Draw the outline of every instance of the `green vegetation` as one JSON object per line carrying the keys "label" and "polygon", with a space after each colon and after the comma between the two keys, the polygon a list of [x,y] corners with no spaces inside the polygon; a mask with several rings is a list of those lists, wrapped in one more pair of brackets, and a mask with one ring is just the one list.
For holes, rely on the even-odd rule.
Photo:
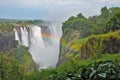
{"label": "green vegetation", "polygon": [[[119,60],[117,59],[119,55],[120,51],[120,30],[119,32],[120,27],[119,22],[120,24],[120,8],[116,7],[112,8],[103,7],[101,10],[101,14],[100,15],[96,15],[92,17],[87,18],[82,15],[81,13],[79,14],[75,17],[73,16],[63,23],[63,35],[61,41],[62,42],[66,43],[65,45],[61,45],[60,56],[57,69],[58,75],[53,76],[58,78],[52,80],[66,80],[67,80],[67,74],[70,70],[70,73],[74,79],[72,79],[70,76],[68,80],[99,80],[103,79],[104,80],[119,80],[119,75],[110,75],[113,76],[111,77],[116,76],[114,79],[110,78],[102,78],[98,76],[99,74],[99,73],[94,73],[95,75],[96,76],[92,77],[94,79],[90,79],[90,77],[86,78],[88,79],[83,79],[82,76],[85,75],[91,76],[90,75],[90,74],[92,75],[93,74],[91,70],[91,65],[88,65],[93,61],[100,63],[104,64],[103,65],[107,63],[106,61],[110,60],[111,63],[110,64],[114,63],[114,64],[119,66]],[[85,67],[86,71],[87,72],[80,74]],[[107,71],[107,66],[103,68],[100,68],[104,70],[105,71]],[[80,76],[81,76],[79,79],[75,76],[76,74]],[[104,74],[100,74],[100,75],[105,76],[106,74],[105,72]],[[58,76],[63,77],[64,77],[63,79],[61,78],[59,79]],[[92,67],[96,66],[95,63],[94,63]],[[117,68],[115,69],[119,70],[119,68]],[[101,62],[101,61],[105,61],[106,62]],[[101,69],[100,72],[102,72]],[[117,73],[116,73],[114,74],[119,74]],[[109,75],[108,75],[106,76],[111,76]],[[99,72],[99,70],[97,71]],[[78,67],[80,68],[77,68]]]}
{"label": "green vegetation", "polygon": [[[61,39],[61,43],[64,43],[64,45],[60,45],[60,55],[59,59],[58,66],[55,68],[44,69],[39,71],[35,71],[37,66],[35,64],[32,58],[32,57],[28,51],[28,48],[21,45],[17,45],[16,41],[14,47],[9,46],[9,49],[3,48],[1,46],[0,59],[0,80],[120,80],[120,58],[119,60],[120,54],[120,8],[116,7],[112,8],[103,7],[101,10],[101,14],[100,15],[96,15],[92,17],[87,18],[80,13],[75,17],[73,16],[63,23],[62,30],[63,28],[63,35]],[[18,20],[0,20],[0,29],[1,35],[4,39],[6,42],[7,40],[8,35],[9,37],[10,30],[13,30],[14,26],[22,26],[33,25],[37,24],[38,26],[41,22],[44,23],[40,20],[33,20],[35,21],[27,20],[22,20],[24,21]],[[1,45],[4,41],[1,38]],[[2,34],[6,34],[7,32],[7,36],[3,37],[5,36]]]}
{"label": "green vegetation", "polygon": [[[96,15],[92,17],[87,18],[85,17],[80,13],[75,17],[74,16],[70,17],[67,21],[64,22],[62,27],[63,31],[63,36],[66,32],[66,30],[68,30],[72,29],[77,30],[80,34],[80,36],[78,37],[82,38],[95,34],[100,34],[105,32],[107,29],[109,32],[109,29],[110,31],[111,27],[118,28],[119,30],[119,23],[120,19],[119,21],[120,13],[120,8],[116,7],[107,9],[109,8],[105,7],[103,7],[101,10],[101,14],[97,16],[98,15]],[[107,28],[106,25],[106,23],[108,27],[110,27],[110,29]],[[115,26],[117,27],[114,27]]]}
{"label": "green vegetation", "polygon": [[32,57],[28,51],[28,48],[25,47],[21,45],[18,45],[17,48],[14,48],[9,51],[7,51],[4,53],[0,53],[0,71],[1,77],[0,75],[0,80],[23,80],[24,73],[25,74],[29,74],[34,72],[35,70],[35,64],[32,58]]}
{"label": "green vegetation", "polygon": [[119,77],[120,71],[119,72],[120,66],[120,59],[119,61],[120,54],[114,54],[116,55],[110,54],[105,54],[107,55],[102,55],[102,57],[96,58],[94,58],[92,57],[86,60],[82,60],[82,59],[78,61],[79,60],[71,60],[61,65],[55,69],[51,69],[41,70],[41,71],[34,74],[28,75],[25,76],[25,80],[102,80],[100,79],[107,80],[119,80],[120,76]]}
{"label": "green vegetation", "polygon": [[[62,27],[63,31],[63,35],[61,39],[61,43],[62,42],[66,43],[64,47],[64,45],[59,46],[61,47],[60,53],[60,57],[59,60],[58,65],[65,62],[67,60],[69,60],[67,56],[66,58],[66,54],[68,56],[69,53],[70,57],[72,56],[70,55],[80,57],[82,56],[79,56],[81,52],[81,45],[86,44],[88,43],[85,42],[88,38],[89,37],[95,35],[100,35],[100,34],[104,35],[109,32],[112,31],[113,31],[113,39],[115,35],[114,32],[115,31],[116,31],[120,29],[119,25],[120,21],[119,18],[120,18],[119,16],[120,12],[120,8],[116,7],[113,7],[108,9],[107,7],[103,7],[101,10],[101,14],[100,15],[96,15],[88,18],[84,17],[80,12],[75,18],[74,16],[70,17],[67,21],[64,22]],[[94,42],[94,39],[93,42],[94,47],[97,46],[99,46],[99,48],[94,49],[96,51],[93,51],[92,54],[97,53],[106,53],[100,50],[100,46],[101,48],[102,46],[103,45],[99,45],[99,43],[101,39],[101,38],[105,39],[105,38],[108,39],[107,36],[111,37],[108,35],[105,36],[107,37],[99,36],[100,37],[95,39],[98,39]],[[88,53],[92,53],[90,52],[89,51],[91,50],[87,50],[87,47],[89,46],[89,47],[93,45],[89,45],[84,47],[88,52],[86,52],[85,53],[85,49],[83,49],[82,49],[83,54]],[[86,54],[85,56],[84,54],[84,58],[88,58],[90,54]],[[119,45],[119,36],[118,34],[118,38],[117,41]],[[81,44],[82,38],[84,43],[82,43]],[[93,38],[91,37],[91,42],[94,37]],[[113,53],[117,53],[115,52],[113,51]],[[98,43],[95,44],[95,42],[96,42]],[[111,41],[113,42],[115,40]],[[92,52],[93,49],[92,49],[91,49]],[[109,52],[108,50],[107,54]],[[112,52],[111,50],[110,54]],[[77,48],[77,52],[76,50]],[[114,43],[113,44],[114,46]]]}
{"label": "green vegetation", "polygon": [[0,57],[0,80],[22,80],[23,76],[23,70],[21,66],[19,66],[19,65],[14,58],[14,57],[9,54],[1,54]]}
{"label": "green vegetation", "polygon": [[120,29],[120,12],[118,13],[116,13],[110,20],[107,24],[105,28],[105,32],[114,31],[116,31]]}
{"label": "green vegetation", "polygon": [[119,47],[120,43],[120,31],[115,31],[117,32],[110,32],[106,34],[101,34],[96,36],[94,35],[89,37],[87,41],[85,41],[87,42],[83,44],[81,50],[81,57],[86,59],[87,58],[91,56],[100,56],[101,54],[105,54],[109,53],[107,54],[119,53],[120,52],[119,48],[120,50],[120,45]]}
{"label": "green vegetation", "polygon": [[30,53],[28,52],[28,48],[24,46],[20,45],[18,45],[16,49],[15,48],[13,53],[12,51],[13,56],[15,57],[16,61],[24,67],[24,72],[29,73],[30,73],[34,72],[35,68],[35,66],[34,68],[35,64]]}
{"label": "green vegetation", "polygon": [[46,23],[42,20],[18,20],[4,19],[0,19],[0,32],[6,32],[7,33],[13,31],[13,28],[17,26],[23,26],[36,25],[40,25],[41,27],[41,24],[45,24]]}

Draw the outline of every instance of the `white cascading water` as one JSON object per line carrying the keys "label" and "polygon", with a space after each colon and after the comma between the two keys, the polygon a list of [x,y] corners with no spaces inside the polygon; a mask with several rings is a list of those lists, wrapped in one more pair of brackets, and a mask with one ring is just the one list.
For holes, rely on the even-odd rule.
{"label": "white cascading water", "polygon": [[21,41],[22,45],[23,45],[28,47],[29,43],[28,45],[28,33],[26,28],[25,27],[21,28],[23,27],[20,27],[21,33],[22,34],[21,38],[22,42]]}
{"label": "white cascading water", "polygon": [[16,40],[20,43],[18,44],[22,43],[20,41],[20,37],[19,39],[18,33],[16,29],[14,29],[15,35],[15,40]]}
{"label": "white cascading water", "polygon": [[[55,26],[40,26],[42,27],[38,26],[30,26],[26,27],[19,27],[19,32],[17,28],[14,29],[15,33],[15,39],[18,40],[19,44],[21,44],[25,46],[29,47],[29,52],[30,52],[32,56],[34,61],[38,64],[39,64],[40,68],[42,68],[55,67],[57,63],[59,54],[59,46],[61,34],[61,29]],[[21,38],[20,36],[21,34]]]}

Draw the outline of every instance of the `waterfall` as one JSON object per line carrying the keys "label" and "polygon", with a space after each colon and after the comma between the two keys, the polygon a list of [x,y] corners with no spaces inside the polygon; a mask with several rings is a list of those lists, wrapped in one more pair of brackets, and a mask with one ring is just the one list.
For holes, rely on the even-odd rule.
{"label": "waterfall", "polygon": [[16,29],[14,29],[15,35],[15,40],[16,40],[20,43],[18,44],[22,43],[20,41],[20,37],[19,39],[18,33]]}
{"label": "waterfall", "polygon": [[26,28],[24,26],[23,28],[21,27],[20,26],[22,40],[21,44],[27,46],[28,48],[28,33]]}
{"label": "waterfall", "polygon": [[41,66],[39,67],[42,68],[55,67],[57,63],[59,54],[59,50],[60,36],[60,29],[58,29],[58,27],[51,25],[53,26],[35,26],[21,27],[17,27],[14,29],[15,33],[15,39],[18,40],[19,44],[21,44],[27,47],[29,47],[29,52],[30,52],[32,56],[34,61]]}

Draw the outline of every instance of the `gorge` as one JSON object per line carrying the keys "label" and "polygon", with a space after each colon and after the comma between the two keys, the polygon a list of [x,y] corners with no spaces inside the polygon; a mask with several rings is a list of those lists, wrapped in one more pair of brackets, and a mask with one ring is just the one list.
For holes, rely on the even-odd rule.
{"label": "gorge", "polygon": [[52,25],[46,26],[40,26],[34,25],[36,26],[29,26],[25,27],[17,26],[14,28],[15,35],[15,39],[19,42],[20,45],[23,45],[29,48],[29,52],[30,52],[32,56],[34,61],[40,66],[40,70],[42,68],[55,67],[58,61],[59,51],[59,47],[61,34],[61,30],[59,26]]}

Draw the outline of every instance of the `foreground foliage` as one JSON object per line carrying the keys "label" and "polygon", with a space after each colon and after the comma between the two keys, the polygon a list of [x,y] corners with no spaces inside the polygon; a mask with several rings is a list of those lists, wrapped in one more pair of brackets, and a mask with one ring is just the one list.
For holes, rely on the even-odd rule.
{"label": "foreground foliage", "polygon": [[[102,80],[100,79],[105,80],[119,80],[120,78],[120,65],[117,64],[113,62],[108,60],[109,61],[101,61],[92,63],[87,66],[81,66],[77,67],[78,69],[79,70],[75,69],[77,70],[66,71],[62,73],[60,73],[60,72],[56,70],[52,70],[52,69],[47,71],[46,73],[43,69],[43,71],[38,73],[34,75],[32,75],[25,77],[25,80]],[[42,74],[42,78],[41,76]]]}
{"label": "foreground foliage", "polygon": [[[82,69],[81,72],[76,71],[78,70],[74,71],[68,72],[64,75],[60,75],[59,74],[57,71],[54,76],[50,76],[50,80],[119,80],[120,78],[120,65],[117,64],[112,62],[113,61],[100,61],[98,62],[93,62],[95,63],[88,65],[90,66],[84,67],[85,66],[79,67]],[[56,75],[57,73],[58,75]]]}
{"label": "foreground foliage", "polygon": [[120,78],[120,59],[119,61],[120,54],[107,54],[105,55],[100,56],[102,57],[95,58],[93,57],[86,60],[71,60],[63,64],[56,68],[52,69],[48,69],[39,71],[39,72],[28,75],[25,75],[24,78],[26,80],[102,80],[100,79],[107,80],[119,80]]}
{"label": "foreground foliage", "polygon": [[19,65],[16,61],[13,56],[6,54],[1,54],[0,57],[0,80],[22,80],[23,76],[23,70],[22,66]]}
{"label": "foreground foliage", "polygon": [[88,68],[84,68],[81,73],[81,79],[86,80],[102,80],[100,79],[105,80],[119,80],[120,78],[120,66],[115,63],[114,63],[111,61],[101,61],[96,63],[95,61],[94,65]]}

